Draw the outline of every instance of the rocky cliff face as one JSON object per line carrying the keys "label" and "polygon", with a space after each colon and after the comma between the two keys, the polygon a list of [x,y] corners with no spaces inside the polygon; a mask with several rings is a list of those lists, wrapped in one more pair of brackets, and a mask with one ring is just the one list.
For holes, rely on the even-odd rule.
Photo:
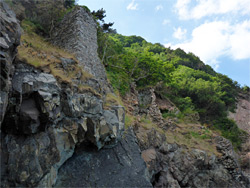
{"label": "rocky cliff face", "polygon": [[8,95],[10,87],[11,76],[10,75],[13,69],[12,64],[17,52],[16,49],[20,42],[20,36],[21,34],[20,27],[17,20],[14,15],[14,14],[9,8],[7,5],[0,2],[1,3],[0,10],[1,14],[0,15],[0,45],[1,51],[0,55],[1,67],[1,78],[0,82],[1,86],[0,97],[0,127],[4,116],[8,102]]}
{"label": "rocky cliff face", "polygon": [[186,148],[177,144],[171,144],[166,141],[166,137],[155,130],[149,131],[142,128],[139,128],[136,132],[140,147],[142,148],[142,156],[146,163],[152,178],[151,181],[154,187],[170,187],[168,188],[177,187],[219,187],[217,188],[226,187],[247,187],[247,179],[242,174],[237,163],[231,143],[227,140],[221,137],[216,138],[218,151],[219,149],[221,153],[221,156],[210,155],[205,151],[198,149],[194,149],[189,150]]}
{"label": "rocky cliff face", "polygon": [[239,94],[237,105],[237,107],[235,113],[230,112],[229,115],[230,118],[236,121],[236,122],[239,127],[240,128],[244,130],[250,134],[250,98],[250,94]]}
{"label": "rocky cliff face", "polygon": [[79,61],[85,70],[91,74],[99,81],[102,86],[103,92],[107,92],[108,88],[108,84],[105,69],[98,56],[97,51],[98,46],[97,45],[97,25],[90,13],[83,8],[78,7],[74,11],[70,12],[67,16],[65,16],[61,23],[53,34],[54,44],[66,49],[72,53],[76,54],[76,57]]}
{"label": "rocky cliff face", "polygon": [[[242,174],[231,143],[222,137],[215,137],[212,142],[216,144],[219,155],[213,155],[200,149],[188,148],[180,144],[168,142],[165,132],[171,127],[176,128],[175,122],[163,120],[158,104],[159,102],[152,88],[139,91],[135,90],[131,93],[132,97],[127,97],[128,108],[138,119],[133,126],[124,131],[125,111],[124,107],[117,105],[110,105],[104,108],[106,95],[112,90],[108,84],[105,70],[98,57],[97,52],[96,24],[92,17],[84,8],[78,7],[65,16],[61,24],[53,35],[55,44],[75,54],[78,62],[73,59],[64,57],[56,57],[59,61],[57,66],[64,69],[74,69],[75,65],[79,63],[82,70],[89,72],[93,76],[82,80],[75,78],[71,84],[61,81],[50,72],[35,67],[20,59],[15,59],[16,49],[20,39],[20,26],[13,13],[5,4],[0,3],[1,29],[0,43],[1,47],[0,55],[1,65],[1,102],[0,106],[1,120],[1,187],[143,187],[247,187],[249,182]],[[143,116],[148,116],[156,126],[146,128],[140,125]],[[80,85],[89,87],[89,89],[80,90],[76,88]]]}
{"label": "rocky cliff face", "polygon": [[[110,148],[116,145],[121,138],[124,130],[124,108],[121,106],[110,106],[108,110],[104,110],[103,105],[103,97],[94,93],[83,90],[82,92],[73,89],[65,83],[59,82],[52,74],[46,73],[25,63],[18,59],[13,62],[16,53],[16,48],[20,39],[20,27],[12,11],[8,9],[6,5],[1,2],[1,66],[1,78],[4,84],[1,88],[1,113],[3,118],[1,131],[1,181],[3,187],[14,187],[18,186],[33,187],[50,187],[55,184],[58,177],[58,171],[67,160],[73,156],[76,147],[83,143],[90,144],[97,151],[104,147]],[[93,49],[85,51],[81,55],[77,48],[75,52],[81,57],[85,57],[85,59],[78,58],[82,64],[86,63],[87,65],[94,61],[95,67],[102,66],[98,60],[98,56],[94,57],[97,53],[95,51],[97,47],[95,21],[81,8],[72,12],[77,20],[82,19],[81,22],[85,27],[68,33],[72,38],[72,44],[90,47],[90,43],[93,43]],[[138,168],[141,174],[141,181],[146,182],[145,169],[145,165],[140,157]],[[107,79],[103,68],[102,75],[98,75],[96,80],[93,78],[88,82],[102,84],[101,78]],[[93,32],[92,39],[88,36],[82,35],[80,41],[75,44],[79,32],[89,33]],[[74,60],[68,59],[63,58],[62,60],[65,66]],[[90,72],[95,75],[95,69],[92,67],[87,67]],[[130,163],[126,164],[128,171],[131,172],[132,167]],[[134,141],[133,149],[140,150]],[[106,149],[106,152],[111,154],[115,151]],[[126,147],[127,142],[117,148]],[[13,64],[13,72],[10,76],[11,69]],[[71,43],[69,38],[65,44]],[[71,19],[71,15],[66,15],[70,17],[67,19]],[[134,185],[141,182],[134,182]],[[94,87],[92,83],[89,87]]]}
{"label": "rocky cliff face", "polygon": [[[149,88],[140,92],[136,92],[132,93],[132,98],[139,101],[135,102],[137,105],[137,115],[142,116],[147,115],[158,126],[146,127],[141,126],[144,122],[135,122],[134,130],[142,153],[141,155],[146,163],[151,178],[151,182],[154,187],[198,187],[196,188],[205,187],[219,187],[217,188],[226,187],[249,187],[249,179],[242,173],[237,155],[234,151],[232,144],[226,139],[220,136],[215,136],[209,141],[211,145],[214,144],[218,153],[212,153],[201,149],[191,148],[184,145],[169,142],[165,133],[171,129],[173,134],[178,134],[177,126],[174,122],[169,120],[167,121],[161,118],[157,118],[155,117],[160,116],[159,107],[156,101],[161,99],[157,99],[153,89]],[[183,137],[188,133],[183,133]]]}
{"label": "rocky cliff face", "polygon": [[[249,93],[247,94],[239,94],[237,106],[235,113],[229,113],[229,118],[233,119],[242,130],[245,130],[250,136],[250,95]],[[249,135],[242,147],[241,156],[241,165],[245,173],[250,177],[250,138]]]}

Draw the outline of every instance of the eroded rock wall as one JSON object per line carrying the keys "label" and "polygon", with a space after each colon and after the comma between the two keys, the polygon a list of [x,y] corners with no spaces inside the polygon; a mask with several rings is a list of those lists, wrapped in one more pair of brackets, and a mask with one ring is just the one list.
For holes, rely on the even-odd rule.
{"label": "eroded rock wall", "polygon": [[240,129],[244,130],[250,134],[250,93],[248,94],[239,94],[237,105],[237,107],[235,111],[235,113],[230,112],[228,117],[234,120],[235,120],[239,128],[242,128]]}
{"label": "eroded rock wall", "polygon": [[15,16],[15,15],[9,8],[6,4],[1,1],[0,2],[0,50],[1,48],[0,55],[0,72],[1,70],[0,79],[0,89],[1,87],[0,96],[0,128],[5,113],[8,102],[8,95],[10,87],[11,78],[10,75],[13,69],[12,64],[17,52],[16,47],[19,45],[20,41],[20,37],[21,33],[20,26]]}
{"label": "eroded rock wall", "polygon": [[104,93],[109,89],[108,86],[107,78],[104,66],[101,62],[98,56],[97,51],[98,46],[96,40],[97,42],[97,25],[90,13],[86,11],[83,7],[77,7],[74,11],[70,12],[67,16],[65,16],[61,23],[56,30],[53,35],[54,44],[62,47],[70,52],[76,54],[76,57],[85,70],[94,76],[101,83]]}
{"label": "eroded rock wall", "polygon": [[[4,84],[1,88],[1,102],[1,111],[3,119],[1,130],[1,187],[50,187],[56,183],[58,170],[73,154],[76,147],[83,142],[90,142],[98,150],[104,147],[114,147],[121,139],[124,129],[124,108],[121,106],[111,106],[108,111],[103,108],[103,101],[102,96],[89,91],[80,91],[76,90],[64,83],[59,82],[52,74],[46,73],[25,63],[18,59],[13,62],[16,52],[16,48],[20,39],[20,27],[13,12],[7,8],[7,5],[1,3],[1,53],[1,80],[3,77]],[[96,32],[95,28],[86,26],[78,32]],[[64,58],[62,64],[66,64],[73,60]],[[93,42],[93,46],[97,46],[96,36],[91,42]],[[88,51],[83,54],[91,58],[91,52]],[[84,46],[84,38],[78,43]],[[87,15],[90,20],[89,15],[82,11],[83,17]],[[11,78],[9,76],[13,65]],[[89,87],[94,86],[90,83]],[[74,31],[71,35],[75,35]],[[105,70],[103,69],[105,77]]]}
{"label": "eroded rock wall", "polygon": [[175,188],[182,187],[193,187],[198,188],[203,187],[220,188],[224,187],[227,188],[231,187],[238,188],[245,188],[249,186],[249,180],[243,175],[239,165],[231,143],[223,137],[216,137],[217,148],[220,153],[219,156],[209,154],[205,151],[193,148],[193,149],[173,143],[168,143],[166,140],[166,136],[154,129],[148,130],[141,127],[135,127],[135,133],[140,147],[142,151],[142,157],[146,163],[148,168],[152,183],[154,187],[166,187],[170,188],[175,187]]}
{"label": "eroded rock wall", "polygon": [[124,138],[114,148],[110,149],[104,149],[98,152],[90,145],[83,144],[78,147],[75,153],[71,159],[66,162],[64,166],[60,169],[59,174],[59,178],[55,187],[142,187],[144,188],[149,187],[153,187],[149,180],[149,176],[148,171],[144,162],[141,158],[141,151],[138,146],[136,138],[132,129],[130,127],[124,135]]}
{"label": "eroded rock wall", "polygon": [[[2,142],[3,148],[6,148],[4,161],[6,162],[6,177],[11,186],[24,186],[31,187],[36,186],[39,182],[45,184],[49,182],[55,183],[57,171],[65,161],[72,156],[76,145],[87,140],[92,143],[98,150],[105,146],[114,146],[121,138],[124,127],[124,108],[120,106],[116,106],[109,110],[104,110],[102,106],[102,100],[91,93],[76,93],[60,86],[51,74],[44,73],[37,69],[18,61],[15,65],[15,70],[12,85],[12,91],[10,94],[9,102],[2,126],[3,136]],[[54,173],[53,178],[44,180],[44,176],[49,173]],[[120,118],[119,114],[123,115]]]}
{"label": "eroded rock wall", "polygon": [[[235,187],[240,188],[249,186],[249,180],[242,171],[240,165],[238,156],[234,151],[233,147],[230,141],[220,136],[214,136],[210,142],[211,144],[215,144],[217,153],[212,154],[201,149],[191,148],[184,145],[180,145],[176,143],[168,142],[167,136],[165,135],[165,131],[169,131],[170,127],[174,128],[173,122],[171,123],[162,118],[156,118],[161,115],[159,108],[162,107],[154,101],[159,101],[152,88],[139,91],[138,93],[132,92],[134,101],[133,104],[138,104],[137,106],[136,114],[138,118],[145,116],[145,114],[155,122],[155,126],[151,127],[143,127],[143,122],[137,121],[135,123],[134,130],[142,153],[141,155],[145,162],[149,171],[151,182],[154,187],[166,187],[170,188],[175,187],[212,187],[210,188],[219,187],[217,188],[226,187]],[[163,110],[172,110],[172,106],[168,107]],[[136,108],[128,108],[133,111]],[[175,134],[174,131],[171,133]]]}
{"label": "eroded rock wall", "polygon": [[238,99],[237,107],[235,111],[235,113],[230,112],[229,114],[229,118],[234,119],[237,124],[239,128],[247,132],[248,133],[248,137],[243,145],[240,153],[240,163],[244,171],[249,178],[250,180],[250,93],[244,94],[240,93]]}

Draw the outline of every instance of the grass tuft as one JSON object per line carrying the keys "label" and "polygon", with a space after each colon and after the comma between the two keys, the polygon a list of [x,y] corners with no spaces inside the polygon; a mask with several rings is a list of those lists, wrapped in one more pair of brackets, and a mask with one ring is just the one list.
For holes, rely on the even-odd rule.
{"label": "grass tuft", "polygon": [[[33,23],[27,20],[23,20],[21,24],[24,31],[21,37],[21,44],[18,48],[18,59],[24,62],[42,70],[50,73],[55,76],[59,83],[66,83],[72,86],[74,85],[76,81],[79,83],[79,87],[81,91],[89,91],[97,96],[101,95],[92,88],[85,86],[80,85],[93,77],[93,76],[84,70],[77,60],[74,55],[58,47],[53,45],[40,36],[35,33],[37,26]],[[75,63],[67,65],[66,69],[62,63],[61,58],[71,59]]]}

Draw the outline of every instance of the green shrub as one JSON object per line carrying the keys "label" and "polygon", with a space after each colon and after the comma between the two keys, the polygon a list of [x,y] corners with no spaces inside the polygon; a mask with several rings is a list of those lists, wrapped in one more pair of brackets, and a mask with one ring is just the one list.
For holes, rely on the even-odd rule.
{"label": "green shrub", "polygon": [[121,96],[125,96],[125,95],[130,89],[129,81],[128,77],[125,77],[127,76],[121,73],[120,74],[115,72],[109,71],[107,71],[108,78],[111,83],[112,87],[116,90],[118,90],[121,95]]}
{"label": "green shrub", "polygon": [[219,118],[221,119],[214,120],[213,124],[214,128],[220,130],[223,137],[224,137],[230,140],[235,148],[238,149],[240,149],[241,145],[244,140],[244,136],[245,137],[247,133],[244,131],[238,128],[237,124],[232,120],[225,117],[223,118]]}

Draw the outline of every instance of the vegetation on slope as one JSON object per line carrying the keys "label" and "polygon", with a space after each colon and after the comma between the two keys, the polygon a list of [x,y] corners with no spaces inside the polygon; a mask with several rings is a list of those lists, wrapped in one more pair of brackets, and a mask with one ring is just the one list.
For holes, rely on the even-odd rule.
{"label": "vegetation on slope", "polygon": [[[239,129],[235,123],[227,118],[227,112],[235,110],[237,93],[249,90],[249,87],[240,88],[239,84],[226,76],[215,72],[209,65],[205,65],[199,58],[192,53],[187,53],[180,49],[173,50],[158,43],[154,44],[148,42],[141,37],[135,36],[125,36],[118,34],[111,27],[114,23],[104,23],[105,11],[102,9],[92,13],[98,24],[98,50],[99,56],[107,71],[108,77],[115,90],[119,92],[121,96],[125,96],[125,94],[130,92],[130,85],[136,85],[138,89],[149,87],[154,87],[157,95],[163,98],[169,99],[182,111],[177,115],[167,112],[163,112],[165,117],[172,116],[176,116],[180,119],[187,116],[191,117],[200,118],[201,124],[207,124],[210,129],[220,130],[222,135],[231,140],[235,147],[239,148],[242,141],[242,137],[245,133]],[[62,50],[51,45],[35,33],[41,34],[49,36],[52,28],[47,28],[38,20],[25,20],[21,23],[25,31],[22,37],[22,44],[19,48],[19,58],[36,67],[47,69],[56,77],[65,82],[72,83],[76,74],[80,70],[77,68],[70,72],[63,70],[60,66],[59,57],[71,58],[77,62],[72,55]],[[54,13],[50,15],[56,22],[60,21],[62,16],[69,11],[74,5],[74,1],[69,0],[65,6],[64,11],[59,14],[55,8]],[[123,103],[116,96],[109,95],[105,105],[118,104]],[[127,122],[135,121],[131,114],[126,117]],[[83,71],[81,80],[90,76]],[[86,87],[80,85],[78,88],[86,91]],[[195,135],[195,133],[190,133],[190,135]],[[87,7],[84,8],[89,11]]]}
{"label": "vegetation on slope", "polygon": [[[200,122],[209,125],[210,129],[219,130],[223,136],[231,140],[236,148],[240,148],[243,138],[246,133],[238,128],[235,122],[227,118],[228,111],[234,111],[236,107],[237,97],[238,93],[247,90],[247,87],[241,88],[239,84],[231,79],[227,76],[216,72],[209,65],[205,65],[199,58],[192,53],[187,53],[180,49],[173,50],[165,47],[159,43],[153,44],[146,41],[141,37],[135,36],[125,36],[112,32],[104,32],[99,28],[98,38],[99,46],[98,52],[101,59],[106,68],[110,81],[114,88],[118,90],[122,96],[130,91],[130,86],[134,84],[139,88],[154,87],[157,94],[163,98],[168,98],[179,108],[181,112],[177,117],[191,116],[200,117]],[[164,116],[169,116],[165,112]]]}

